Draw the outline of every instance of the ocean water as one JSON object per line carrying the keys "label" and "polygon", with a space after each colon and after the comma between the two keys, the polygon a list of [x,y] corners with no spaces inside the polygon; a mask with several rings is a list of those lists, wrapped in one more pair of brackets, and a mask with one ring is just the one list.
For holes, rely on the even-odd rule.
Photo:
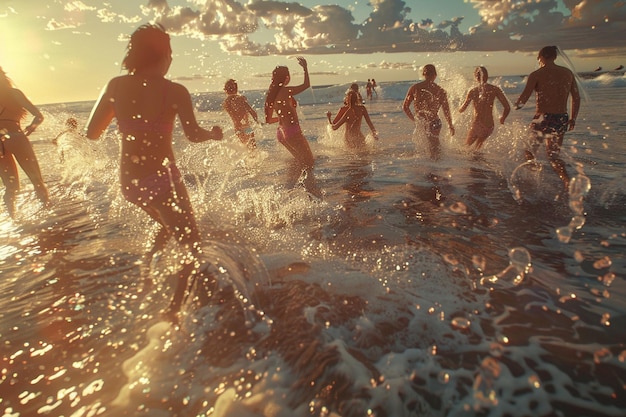
{"label": "ocean water", "polygon": [[[47,120],[31,138],[55,206],[43,211],[24,177],[15,221],[0,210],[0,330],[3,363],[0,378],[0,416],[343,416],[626,416],[626,186],[623,178],[626,165],[625,77],[605,75],[582,82],[586,95],[575,131],[567,132],[562,154],[574,179],[570,195],[562,193],[560,182],[540,154],[537,163],[521,167],[527,126],[533,114],[534,99],[497,128],[480,153],[468,151],[463,144],[472,112],[456,112],[472,82],[464,75],[442,67],[438,82],[448,90],[457,134],[450,138],[444,122],[442,159],[433,162],[400,105],[411,82],[380,83],[377,97],[366,104],[381,140],[367,136],[368,151],[354,153],[343,147],[342,130],[330,132],[324,113],[339,109],[347,85],[316,87],[298,96],[302,127],[316,157],[315,176],[325,198],[312,200],[300,187],[292,187],[286,174],[290,156],[275,139],[275,126],[257,126],[258,150],[250,152],[237,142],[227,117],[220,111],[221,93],[196,95],[198,118],[206,125],[220,124],[226,130],[223,142],[189,144],[176,127],[175,148],[204,238],[203,260],[218,278],[219,287],[208,289],[200,278],[194,285],[177,328],[162,320],[159,314],[173,294],[169,277],[181,260],[174,244],[150,262],[143,260],[154,226],[144,213],[122,200],[117,177],[119,142],[114,126],[96,143],[68,133],[51,143],[71,116],[84,126],[93,102],[42,105]],[[522,77],[493,78],[513,103],[523,88]],[[264,91],[246,91],[260,114]]]}

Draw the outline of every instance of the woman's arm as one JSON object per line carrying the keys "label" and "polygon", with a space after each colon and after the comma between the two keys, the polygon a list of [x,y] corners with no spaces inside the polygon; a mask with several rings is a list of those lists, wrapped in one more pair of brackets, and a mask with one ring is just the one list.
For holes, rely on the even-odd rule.
{"label": "woman's arm", "polygon": [[210,131],[203,128],[199,125],[195,116],[190,94],[186,88],[180,84],[172,83],[173,88],[174,100],[176,104],[178,116],[182,126],[186,138],[192,142],[197,143],[209,140],[221,140],[223,137],[222,129],[218,126],[213,126]]}
{"label": "woman's arm", "polygon": [[86,137],[93,140],[98,139],[105,130],[110,124],[115,115],[112,97],[110,93],[111,87],[115,79],[109,82],[102,91],[101,94],[92,110],[87,123],[86,130]]}
{"label": "woman's arm", "polygon": [[379,139],[378,138],[377,132],[372,122],[368,113],[368,112],[364,105],[363,108],[363,115],[365,119],[367,124],[370,128],[371,132],[375,139]]}
{"label": "woman's arm", "polygon": [[471,102],[472,100],[472,95],[473,89],[468,92],[468,93],[465,100],[460,107],[459,110],[460,113],[463,113]]}
{"label": "woman's arm", "polygon": [[310,87],[310,80],[307,61],[302,57],[298,57],[298,62],[300,66],[304,69],[304,79],[303,84],[290,88],[292,95],[298,94],[304,91]]}
{"label": "woman's arm", "polygon": [[27,136],[34,132],[37,127],[43,122],[44,118],[42,114],[38,108],[29,100],[21,90],[15,89],[16,97],[20,105],[21,106],[34,116],[32,122],[25,129],[24,127],[24,132]]}
{"label": "woman's arm", "polygon": [[496,96],[499,100],[503,107],[503,112],[501,117],[500,118],[500,124],[504,124],[505,121],[510,112],[511,108],[511,107],[503,91],[498,87],[496,87]]}

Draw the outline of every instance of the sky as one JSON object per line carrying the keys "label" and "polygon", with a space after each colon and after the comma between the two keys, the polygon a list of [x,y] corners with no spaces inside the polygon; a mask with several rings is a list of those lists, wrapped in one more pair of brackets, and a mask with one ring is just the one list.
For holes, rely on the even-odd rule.
{"label": "sky", "polygon": [[294,84],[302,74],[294,56],[307,57],[312,85],[338,84],[375,78],[379,82],[421,79],[419,68],[429,63],[471,75],[474,67],[484,64],[492,75],[525,75],[537,68],[536,52],[545,45],[558,45],[573,63],[576,71],[592,71],[598,67],[612,69],[626,62],[626,0],[344,0],[340,1],[226,0],[0,0],[0,65],[17,86],[36,104],[90,100],[95,100],[108,80],[123,73],[121,66],[129,36],[140,24],[157,22],[163,25],[172,37],[173,61],[168,77],[186,86],[191,92],[220,91],[228,78],[236,78],[241,90],[264,89],[268,86],[272,69],[277,65],[289,65]]}

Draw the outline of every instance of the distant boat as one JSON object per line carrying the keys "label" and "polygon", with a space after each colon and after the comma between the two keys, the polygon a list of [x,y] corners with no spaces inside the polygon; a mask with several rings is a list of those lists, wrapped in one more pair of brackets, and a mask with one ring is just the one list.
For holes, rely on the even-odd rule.
{"label": "distant boat", "polygon": [[597,71],[595,72],[600,71],[602,70],[602,67],[598,67],[593,71]]}
{"label": "distant boat", "polygon": [[620,65],[613,70],[618,71],[624,69],[624,66],[622,65]]}

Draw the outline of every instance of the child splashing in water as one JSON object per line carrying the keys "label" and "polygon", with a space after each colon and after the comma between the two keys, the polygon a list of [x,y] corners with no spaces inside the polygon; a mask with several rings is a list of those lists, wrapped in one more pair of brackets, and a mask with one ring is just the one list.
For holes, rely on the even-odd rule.
{"label": "child splashing in water", "polygon": [[271,83],[267,92],[265,103],[265,117],[266,123],[278,123],[277,136],[279,142],[294,156],[295,160],[291,170],[291,176],[294,182],[303,175],[305,190],[317,197],[321,197],[321,193],[316,184],[313,171],[314,167],[314,158],[309,145],[301,130],[296,109],[297,103],[294,96],[304,91],[310,87],[310,79],[306,60],[302,57],[297,57],[298,63],[304,70],[304,80],[302,84],[293,87],[289,86],[290,76],[288,68],[284,66],[278,66],[273,70]]}
{"label": "child splashing in water", "polygon": [[466,141],[467,146],[475,145],[475,150],[479,150],[487,138],[493,133],[494,129],[493,108],[496,97],[503,106],[503,113],[499,120],[502,125],[511,111],[510,105],[502,90],[498,87],[487,82],[488,78],[488,73],[486,68],[481,66],[475,69],[474,75],[478,85],[469,91],[465,100],[458,111],[462,114],[472,102],[474,110],[474,116]]}
{"label": "child splashing in water", "polygon": [[86,136],[90,139],[97,139],[106,130],[113,118],[117,118],[118,128],[122,135],[120,180],[124,197],[143,210],[160,225],[150,256],[162,249],[170,238],[175,238],[185,249],[190,258],[178,275],[178,283],[173,298],[165,316],[174,321],[187,291],[189,276],[197,271],[201,239],[200,234],[188,194],[176,164],[172,144],[172,132],[177,115],[185,135],[192,142],[201,142],[209,140],[221,140],[223,135],[220,127],[214,126],[210,131],[198,126],[190,95],[186,88],[165,78],[172,61],[172,53],[169,36],[160,25],[142,25],[132,35],[122,64],[129,74],[113,78],[104,89],[88,120]]}

